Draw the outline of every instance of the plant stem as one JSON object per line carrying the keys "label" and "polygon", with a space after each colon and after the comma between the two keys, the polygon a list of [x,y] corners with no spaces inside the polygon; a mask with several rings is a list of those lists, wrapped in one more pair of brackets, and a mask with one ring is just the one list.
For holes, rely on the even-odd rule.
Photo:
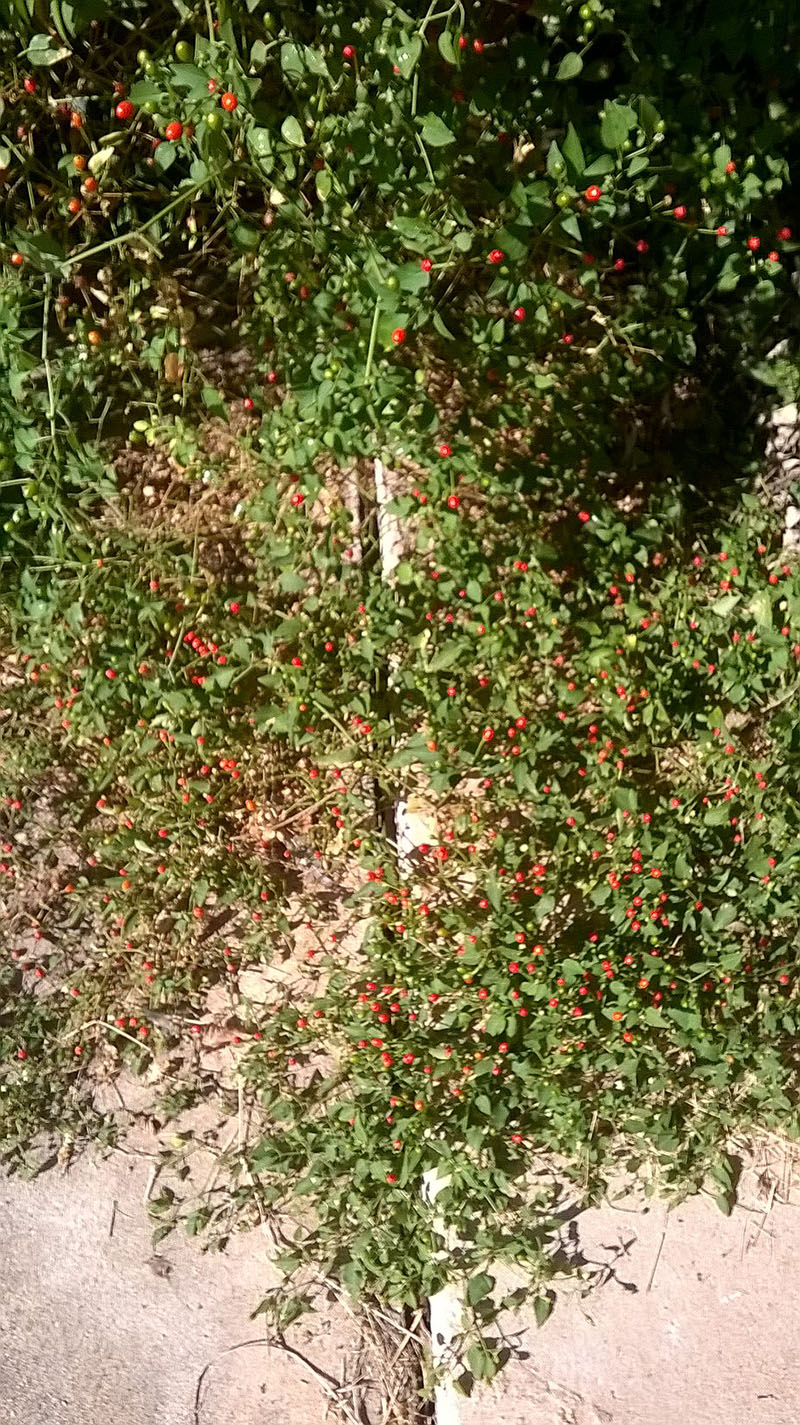
{"label": "plant stem", "polygon": [[380,313],[380,298],[376,300],[369,340],[369,344],[366,359],[364,374],[364,384],[368,383],[370,378],[375,347],[377,336],[377,332]]}

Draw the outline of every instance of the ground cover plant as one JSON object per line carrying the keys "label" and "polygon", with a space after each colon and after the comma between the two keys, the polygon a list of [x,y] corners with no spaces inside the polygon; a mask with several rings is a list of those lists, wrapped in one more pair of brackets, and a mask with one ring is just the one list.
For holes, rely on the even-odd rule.
{"label": "ground cover plant", "polygon": [[[725,1136],[747,1121],[796,1131],[797,747],[800,575],[783,542],[782,489],[766,481],[760,409],[795,390],[793,161],[797,144],[796,21],[788,4],[739,17],[720,5],[349,6],[36,5],[3,5],[1,318],[3,959],[0,963],[0,1141],[6,1160],[22,1167],[45,1132],[66,1143],[114,1128],[95,1106],[96,1082],[124,1067],[201,1086],[209,994],[227,997],[226,1050],[258,1127],[229,1154],[225,1194],[192,1210],[191,1230],[290,1212],[282,1267],[299,1286],[270,1303],[283,1323],[304,1307],[310,1266],[357,1292],[412,1307],[452,1272],[471,1274],[468,1303],[479,1323],[493,1284],[485,1266],[503,1254],[528,1267],[542,1320],[555,1231],[552,1187],[535,1176],[544,1154],[590,1192],[619,1158],[676,1185],[714,1180],[723,1207],[735,1189]],[[422,831],[398,853],[397,801]],[[498,1356],[473,1342],[472,1375],[491,1377]],[[458,1230],[458,1252],[442,1253],[442,1225]]]}

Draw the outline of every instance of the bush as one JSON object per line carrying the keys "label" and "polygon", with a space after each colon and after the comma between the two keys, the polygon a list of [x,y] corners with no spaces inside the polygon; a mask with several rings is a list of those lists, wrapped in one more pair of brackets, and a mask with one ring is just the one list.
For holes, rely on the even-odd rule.
{"label": "bush", "polygon": [[[590,1184],[619,1150],[685,1184],[713,1170],[728,1201],[724,1135],[745,1117],[795,1127],[796,696],[800,586],[774,520],[744,488],[758,455],[752,432],[769,351],[785,332],[793,238],[785,187],[797,140],[793,9],[773,3],[754,20],[715,6],[488,7],[475,34],[458,4],[438,16],[387,5],[222,11],[206,23],[172,7],[57,6],[45,30],[14,8],[15,59],[7,60],[2,308],[5,599],[14,721],[2,755],[10,858],[52,765],[64,768],[79,865],[34,922],[47,948],[39,965],[81,1002],[37,1000],[31,960],[2,971],[21,1008],[0,1027],[7,1153],[21,1153],[42,1113],[44,1076],[62,1075],[50,1105],[76,1131],[86,1112],[86,1063],[101,1043],[137,1063],[181,1033],[150,1015],[293,947],[305,919],[327,939],[271,1009],[244,1002],[241,1073],[271,1122],[262,1139],[236,1160],[239,1204],[274,1208],[299,1193],[309,1219],[284,1268],[315,1259],[353,1289],[411,1303],[455,1268],[435,1248],[435,1217],[458,1224],[464,1270],[505,1252],[546,1276],[552,1221],[525,1182],[536,1152],[553,1152]],[[436,836],[403,865],[389,811],[399,793]],[[364,944],[331,940],[331,885],[369,926]],[[381,533],[395,519],[403,552],[391,578],[381,577]],[[378,455],[392,471],[390,504],[379,506],[369,464]],[[433,1169],[448,1181],[432,1207],[421,1187]]]}

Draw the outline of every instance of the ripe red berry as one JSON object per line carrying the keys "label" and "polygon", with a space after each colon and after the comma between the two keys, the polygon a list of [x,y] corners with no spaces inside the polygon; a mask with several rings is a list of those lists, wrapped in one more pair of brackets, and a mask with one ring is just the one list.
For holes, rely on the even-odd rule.
{"label": "ripe red berry", "polygon": [[447,499],[447,507],[452,510],[458,510],[461,501],[457,495],[450,495]]}
{"label": "ripe red berry", "polygon": [[32,94],[36,92],[36,82],[30,77],[26,77],[23,82],[23,88],[27,94]]}
{"label": "ripe red berry", "polygon": [[493,249],[488,255],[489,262],[494,265],[498,265],[503,261],[504,253],[498,249]]}
{"label": "ripe red berry", "polygon": [[592,184],[585,191],[585,197],[588,202],[593,203],[598,201],[602,195],[602,190],[598,185]]}
{"label": "ripe red berry", "polygon": [[401,345],[405,342],[406,336],[406,331],[402,328],[397,328],[393,330],[391,337],[392,343],[396,345]]}
{"label": "ripe red berry", "polygon": [[247,411],[252,411],[254,408],[254,403],[253,399],[249,397],[245,397],[242,402],[243,408]]}
{"label": "ripe red berry", "polygon": [[782,226],[777,233],[777,237],[779,241],[787,241],[791,240],[792,234],[792,230],[787,226]]}
{"label": "ripe red berry", "polygon": [[73,198],[68,202],[67,207],[69,212],[74,215],[80,213],[82,206],[79,198]]}
{"label": "ripe red berry", "polygon": [[343,58],[347,61],[354,59],[355,51],[354,46],[350,44],[343,45],[342,52]]}
{"label": "ripe red berry", "polygon": [[513,318],[515,322],[520,323],[524,321],[526,313],[524,307],[520,306],[513,311]]}
{"label": "ripe red berry", "polygon": [[636,243],[636,250],[641,254],[646,254],[649,250],[649,245],[646,241],[642,239]]}
{"label": "ripe red berry", "polygon": [[728,230],[726,226],[722,225],[716,229],[717,236],[722,237],[728,237]]}
{"label": "ripe red berry", "polygon": [[686,216],[687,210],[684,205],[677,205],[674,210],[674,216],[676,220],[683,220]]}
{"label": "ripe red berry", "polygon": [[178,120],[169,122],[165,129],[165,136],[168,141],[173,142],[177,141],[182,137],[183,131],[183,126]]}
{"label": "ripe red berry", "polygon": [[578,515],[579,520],[584,523],[590,521],[590,513],[586,511],[580,511]]}
{"label": "ripe red berry", "polygon": [[747,246],[750,251],[755,252],[760,248],[760,238],[753,236],[747,239]]}
{"label": "ripe red berry", "polygon": [[475,38],[472,43],[472,47],[474,52],[479,55],[483,53],[484,47],[484,42],[479,38]]}
{"label": "ripe red berry", "polygon": [[207,86],[207,91],[213,95],[217,91],[218,87],[218,80],[215,78],[213,78],[208,81]]}
{"label": "ripe red berry", "polygon": [[20,268],[24,262],[24,256],[20,252],[16,251],[11,254],[10,259],[12,266]]}
{"label": "ripe red berry", "polygon": [[427,258],[423,258],[420,262],[420,267],[423,272],[427,273],[431,271],[432,267],[432,263],[431,259]]}
{"label": "ripe red berry", "polygon": [[777,251],[773,250],[768,253],[768,261],[776,263],[780,261],[780,257]]}
{"label": "ripe red berry", "polygon": [[232,112],[238,107],[238,100],[235,94],[230,91],[227,91],[222,94],[220,101],[222,108],[228,112]]}
{"label": "ripe red berry", "polygon": [[441,443],[438,448],[438,452],[441,458],[447,458],[451,456],[452,452],[450,445],[446,443]]}
{"label": "ripe red berry", "polygon": [[725,170],[726,174],[730,174],[736,171],[736,164],[734,160],[730,160],[726,163]]}
{"label": "ripe red berry", "polygon": [[116,105],[115,112],[117,118],[124,121],[132,118],[135,112],[135,108],[132,102],[127,99],[123,99]]}
{"label": "ripe red berry", "polygon": [[468,41],[465,35],[459,36],[458,45],[459,49],[463,51],[467,48]]}
{"label": "ripe red berry", "polygon": [[624,258],[617,258],[614,263],[614,270],[618,272],[624,271],[626,266]]}

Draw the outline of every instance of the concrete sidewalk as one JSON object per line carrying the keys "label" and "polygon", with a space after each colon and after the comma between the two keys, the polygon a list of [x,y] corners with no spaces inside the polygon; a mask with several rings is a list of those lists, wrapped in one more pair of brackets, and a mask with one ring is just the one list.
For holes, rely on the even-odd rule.
{"label": "concrete sidewalk", "polygon": [[[202,1253],[198,1243],[175,1233],[153,1250],[144,1200],[152,1159],[116,1151],[102,1160],[85,1155],[66,1173],[57,1168],[30,1182],[0,1177],[0,1425],[323,1425],[326,1396],[309,1368],[259,1340],[264,1328],[248,1316],[273,1278],[260,1232],[233,1238],[226,1253]],[[582,1297],[573,1283],[563,1286],[554,1313],[540,1331],[523,1315],[503,1322],[522,1352],[505,1367],[494,1386],[457,1402],[457,1425],[702,1425],[795,1425],[800,1415],[800,1297],[795,1286],[800,1249],[800,1195],[787,1148],[776,1143],[771,1164],[762,1152],[742,1178],[739,1205],[725,1218],[708,1197],[696,1197],[668,1211],[665,1203],[639,1196],[581,1213],[569,1224],[568,1240],[592,1265],[607,1264],[604,1283]],[[290,1341],[338,1380],[342,1358],[352,1344],[353,1323],[341,1308],[331,1307],[292,1330]]]}
{"label": "concrete sidewalk", "polygon": [[[638,1196],[582,1212],[573,1221],[574,1244],[591,1264],[606,1264],[610,1270],[601,1286],[584,1295],[565,1284],[551,1318],[538,1331],[523,1314],[504,1323],[511,1334],[520,1328],[519,1345],[528,1358],[510,1361],[490,1391],[476,1394],[459,1408],[459,1425],[589,1425],[796,1425],[800,1415],[800,1296],[796,1285],[800,1254],[800,1200],[788,1149],[763,1144],[759,1156],[745,1168],[733,1214],[725,1217],[709,1196],[699,1195],[669,1209],[664,1201]],[[518,1283],[498,1275],[509,1289]]]}
{"label": "concrete sidewalk", "polygon": [[[248,1317],[271,1281],[263,1240],[257,1232],[233,1239],[226,1253],[202,1253],[197,1245],[176,1232],[153,1250],[144,1199],[150,1166],[148,1158],[115,1152],[101,1161],[83,1157],[66,1174],[57,1168],[32,1181],[0,1177],[0,1419],[3,1425],[316,1425],[325,1418],[325,1399],[311,1373],[299,1362],[264,1344],[231,1349],[264,1336],[263,1324]],[[316,1327],[307,1355],[333,1372],[346,1340],[347,1318],[332,1317]],[[195,1412],[197,1385],[204,1370],[200,1408]],[[299,1328],[292,1339],[304,1350]]]}

